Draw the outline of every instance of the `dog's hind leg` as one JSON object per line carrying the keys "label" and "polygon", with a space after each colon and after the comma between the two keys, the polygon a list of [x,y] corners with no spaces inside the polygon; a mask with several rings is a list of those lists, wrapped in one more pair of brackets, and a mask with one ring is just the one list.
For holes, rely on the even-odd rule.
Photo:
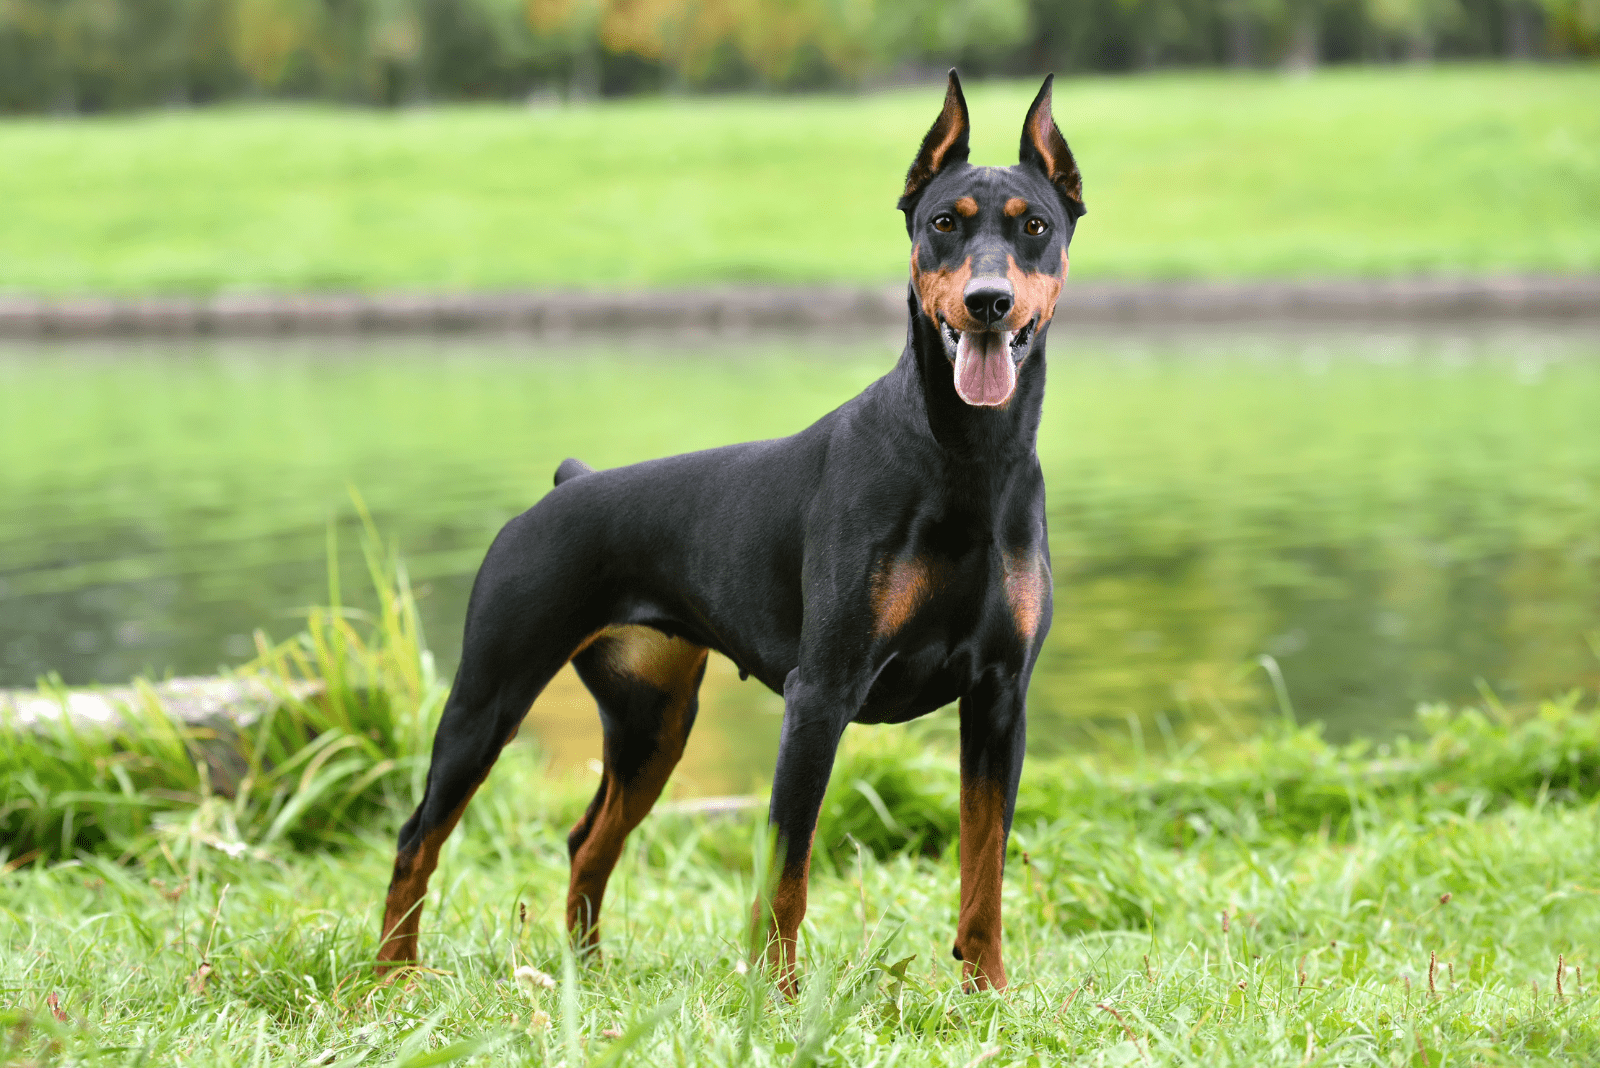
{"label": "dog's hind leg", "polygon": [[475,687],[458,675],[436,733],[423,801],[401,829],[392,879],[386,898],[378,958],[380,971],[397,964],[418,961],[417,944],[422,903],[442,845],[460,819],[470,799],[487,776],[505,744],[510,741],[535,697],[568,659],[564,655],[548,657],[498,687],[487,700],[474,697]]}
{"label": "dog's hind leg", "polygon": [[604,765],[598,793],[567,838],[572,870],[565,917],[575,945],[592,950],[598,946],[598,919],[605,890],[626,838],[651,810],[681,756],[697,711],[699,687],[705,672],[708,649],[644,626],[628,626],[609,629],[574,659],[574,667],[597,701],[604,729]]}
{"label": "dog's hind leg", "polygon": [[463,646],[463,658],[434,739],[424,798],[401,830],[392,878],[385,904],[378,960],[381,970],[418,959],[417,943],[421,905],[442,845],[534,701],[558,670],[602,634],[605,613],[582,555],[553,535],[532,511],[509,523],[490,551],[474,585]]}

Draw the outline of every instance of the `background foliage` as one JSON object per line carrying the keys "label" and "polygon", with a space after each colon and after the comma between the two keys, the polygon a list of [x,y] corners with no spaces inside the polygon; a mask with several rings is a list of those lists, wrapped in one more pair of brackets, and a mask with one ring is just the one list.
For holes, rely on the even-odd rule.
{"label": "background foliage", "polygon": [[975,74],[1128,70],[1200,65],[1311,67],[1322,61],[1428,59],[1437,56],[1555,56],[1600,50],[1600,0],[625,0],[0,0],[0,110],[73,112],[242,98],[287,97],[390,104],[426,100],[732,89],[807,90],[928,77],[952,62]]}
{"label": "background foliage", "polygon": [[[301,105],[229,106],[110,115],[84,122],[21,118],[0,125],[0,290],[27,294],[180,293],[305,290],[663,288],[729,283],[905,284],[907,235],[894,198],[943,87],[924,85],[855,95],[644,95],[569,107],[476,103],[393,109]],[[1600,263],[1600,64],[1450,64],[1335,67],[1310,78],[1207,72],[1071,78],[1056,85],[1055,112],[1084,170],[1089,211],[1072,246],[1072,280],[1594,272]],[[971,83],[973,162],[1015,162],[1021,118],[1039,83],[1033,78]]]}

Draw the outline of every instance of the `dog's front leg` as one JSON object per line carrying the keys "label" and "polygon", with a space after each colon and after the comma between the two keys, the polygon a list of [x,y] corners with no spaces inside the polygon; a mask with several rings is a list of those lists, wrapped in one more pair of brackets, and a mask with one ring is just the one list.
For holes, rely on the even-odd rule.
{"label": "dog's front leg", "polygon": [[785,996],[793,997],[797,991],[797,932],[806,909],[809,866],[817,819],[842,732],[855,711],[848,698],[830,687],[807,685],[796,668],[785,682],[785,710],[768,820],[776,838],[777,877],[773,884],[769,908],[764,911],[761,899],[756,902],[753,923],[757,947],[765,944],[765,959]]}
{"label": "dog's front leg", "polygon": [[1008,981],[1002,958],[1001,889],[1007,839],[1012,822],[1025,745],[1025,713],[1023,691],[1018,685],[989,676],[960,702],[961,777],[960,824],[960,906],[954,956],[963,962],[963,979],[966,989],[1005,988]]}

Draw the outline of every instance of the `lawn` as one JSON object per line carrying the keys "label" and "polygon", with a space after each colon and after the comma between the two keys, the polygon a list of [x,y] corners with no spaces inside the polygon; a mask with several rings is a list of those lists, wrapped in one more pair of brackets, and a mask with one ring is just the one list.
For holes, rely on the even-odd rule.
{"label": "lawn", "polygon": [[[1426,711],[1394,745],[1333,747],[1284,718],[1248,740],[1223,741],[1214,724],[1157,746],[1030,763],[1023,780],[1005,890],[1009,991],[964,995],[948,952],[957,902],[956,779],[948,715],[913,727],[852,729],[824,804],[801,954],[807,980],[796,1004],[776,998],[760,969],[745,968],[744,925],[765,855],[756,814],[719,818],[658,811],[632,837],[608,893],[603,959],[573,962],[560,927],[566,865],[565,835],[594,779],[545,776],[535,746],[512,745],[444,851],[423,918],[427,970],[385,985],[369,969],[394,829],[417,790],[425,732],[442,692],[416,642],[414,608],[396,563],[372,556],[384,611],[370,627],[338,611],[314,616],[306,633],[262,656],[265,678],[317,675],[328,689],[251,729],[250,772],[230,798],[213,793],[153,707],[130,733],[109,740],[64,729],[24,738],[0,724],[0,1062],[29,1064],[368,1065],[510,1064],[768,1065],[1411,1065],[1592,1063],[1600,1054],[1593,933],[1600,924],[1600,711],[1577,693],[1516,718],[1497,707]],[[554,985],[518,979],[519,967],[554,976]]]}
{"label": "lawn", "polygon": [[[1352,1065],[1581,1064],[1600,1059],[1600,982],[1592,932],[1600,928],[1600,809],[1557,778],[1507,806],[1487,782],[1450,782],[1440,794],[1370,791],[1371,769],[1396,759],[1339,766],[1302,734],[1246,748],[1224,774],[1191,757],[1118,774],[1077,773],[1053,792],[1044,780],[1070,770],[1053,764],[1031,769],[1023,793],[1075,804],[1019,817],[1004,887],[1011,988],[1003,994],[963,995],[950,953],[959,878],[954,852],[853,850],[838,811],[850,803],[873,819],[849,780],[910,773],[939,799],[888,797],[902,818],[953,805],[952,757],[887,728],[836,772],[836,784],[801,947],[807,980],[797,1004],[779,1001],[760,974],[744,971],[743,922],[753,893],[754,821],[657,814],[634,835],[608,894],[603,961],[571,966],[559,927],[566,875],[564,832],[590,784],[543,780],[528,748],[513,748],[447,847],[423,921],[429,970],[400,985],[379,985],[368,968],[393,847],[370,831],[336,853],[253,848],[236,859],[199,844],[216,824],[202,816],[175,820],[141,861],[124,865],[99,856],[0,876],[0,1061],[35,1064],[353,1065],[512,1064],[762,1065]],[[529,965],[557,978],[553,990],[516,982],[515,968]],[[1351,808],[1333,781],[1349,776]],[[1595,751],[1583,753],[1592,794]]]}
{"label": "lawn", "polygon": [[[937,85],[857,96],[654,98],[569,107],[457,106],[386,112],[303,107],[222,108],[76,120],[9,120],[0,125],[0,292],[208,292],[240,290],[665,286],[753,282],[889,283],[904,276],[906,237],[894,203],[908,161],[940,105]],[[1068,79],[1058,83],[1055,111],[1084,168],[1089,209],[1072,257],[1077,278],[1345,276],[1600,271],[1600,66],[1588,65],[1337,69],[1299,80],[1271,73]],[[971,85],[975,163],[1011,163],[1032,82]]]}

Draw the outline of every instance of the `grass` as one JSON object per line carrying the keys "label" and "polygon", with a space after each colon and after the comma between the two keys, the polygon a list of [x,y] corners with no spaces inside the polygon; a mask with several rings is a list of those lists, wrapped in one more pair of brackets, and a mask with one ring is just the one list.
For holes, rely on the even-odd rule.
{"label": "grass", "polygon": [[[0,861],[0,1060],[32,1064],[666,1064],[1035,1065],[1062,1063],[1187,1065],[1570,1064],[1600,1057],[1600,1009],[1591,934],[1600,922],[1600,711],[1574,693],[1519,719],[1498,708],[1424,711],[1407,742],[1339,747],[1285,721],[1241,746],[1173,738],[1160,756],[1137,749],[1028,765],[1004,890],[1012,988],[1004,994],[962,995],[949,953],[958,873],[950,838],[957,799],[948,723],[852,731],[825,804],[802,952],[808,980],[796,1004],[777,1000],[761,972],[743,969],[742,924],[765,853],[758,821],[657,813],[631,839],[609,895],[604,959],[574,963],[558,926],[566,873],[564,834],[593,783],[544,777],[535,748],[512,746],[443,852],[423,928],[430,969],[387,986],[371,977],[376,918],[403,804],[391,800],[336,838],[275,838],[262,822],[241,824],[244,849],[222,849],[199,819],[210,798],[174,803],[166,825],[90,842],[65,862]],[[438,685],[396,689],[385,712],[350,724],[422,725]],[[397,639],[387,644],[387,668],[425,678],[421,643]],[[350,645],[315,661],[334,677],[365,661]],[[387,758],[415,756],[419,732],[389,731]],[[519,966],[556,976],[553,988],[517,980]],[[404,591],[403,574],[377,570],[380,588]],[[79,804],[71,780],[60,779],[59,808]],[[323,791],[306,808],[325,812],[342,799]],[[80,744],[79,759],[108,760],[114,739],[97,753]],[[33,752],[8,736],[4,753]]]}
{"label": "grass", "polygon": [[[372,612],[349,611],[341,601],[337,566],[330,566],[330,605],[309,610],[304,631],[284,643],[273,643],[262,630],[255,633],[258,656],[235,673],[262,681],[275,700],[258,719],[230,730],[211,725],[194,726],[166,714],[154,689],[136,679],[137,699],[122,706],[120,721],[110,730],[82,725],[66,714],[33,730],[0,716],[0,864],[65,859],[85,852],[127,857],[158,851],[174,863],[209,846],[236,854],[247,848],[307,848],[337,845],[382,812],[397,810],[420,791],[431,732],[446,693],[422,641],[413,592],[398,556],[384,553],[359,498],[358,507],[367,523],[363,548],[377,607]],[[65,696],[58,678],[41,689]],[[337,562],[337,548],[330,528],[329,559]]]}
{"label": "grass", "polygon": [[[304,107],[212,109],[78,120],[10,120],[0,125],[0,291],[124,293],[334,289],[673,286],[736,282],[891,283],[905,277],[906,237],[893,201],[916,146],[938,107],[937,86],[849,97],[645,99],[569,108],[530,109],[506,105],[377,112]],[[1073,251],[1076,278],[1354,276],[1600,269],[1600,113],[1583,103],[1600,95],[1600,68],[1591,65],[1331,69],[1300,81],[1273,74],[1187,74],[1060,81],[1054,110],[1081,160],[1090,209]],[[1034,82],[972,85],[975,162],[1009,164]]]}
{"label": "grass", "polygon": [[[199,860],[118,865],[97,857],[16,870],[0,881],[0,1008],[12,1060],[32,1063],[397,1064],[479,1063],[578,1064],[1054,1064],[1573,1064],[1600,1056],[1592,933],[1600,917],[1595,887],[1600,807],[1542,793],[1487,812],[1429,804],[1426,793],[1377,804],[1352,780],[1364,807],[1358,828],[1291,833],[1273,826],[1263,794],[1230,796],[1243,818],[1224,827],[1189,818],[1177,844],[1169,811],[1129,812],[1115,789],[1133,782],[1170,788],[1201,771],[1194,762],[1076,785],[1078,797],[1107,803],[1018,820],[1005,894],[1013,987],[1005,995],[962,996],[949,952],[958,883],[954,858],[868,852],[818,864],[802,950],[809,980],[797,1005],[776,1000],[760,975],[742,972],[741,921],[752,893],[752,826],[657,815],[632,839],[610,895],[604,962],[570,970],[558,926],[565,875],[564,827],[581,803],[582,786],[542,782],[525,749],[510,755],[447,848],[424,923],[431,970],[405,985],[380,986],[367,971],[391,847],[375,835],[334,854],[265,850],[237,860],[207,849]],[[559,977],[552,992],[519,985],[512,973],[525,964]],[[1275,768],[1253,764],[1252,785],[1277,781]]]}

